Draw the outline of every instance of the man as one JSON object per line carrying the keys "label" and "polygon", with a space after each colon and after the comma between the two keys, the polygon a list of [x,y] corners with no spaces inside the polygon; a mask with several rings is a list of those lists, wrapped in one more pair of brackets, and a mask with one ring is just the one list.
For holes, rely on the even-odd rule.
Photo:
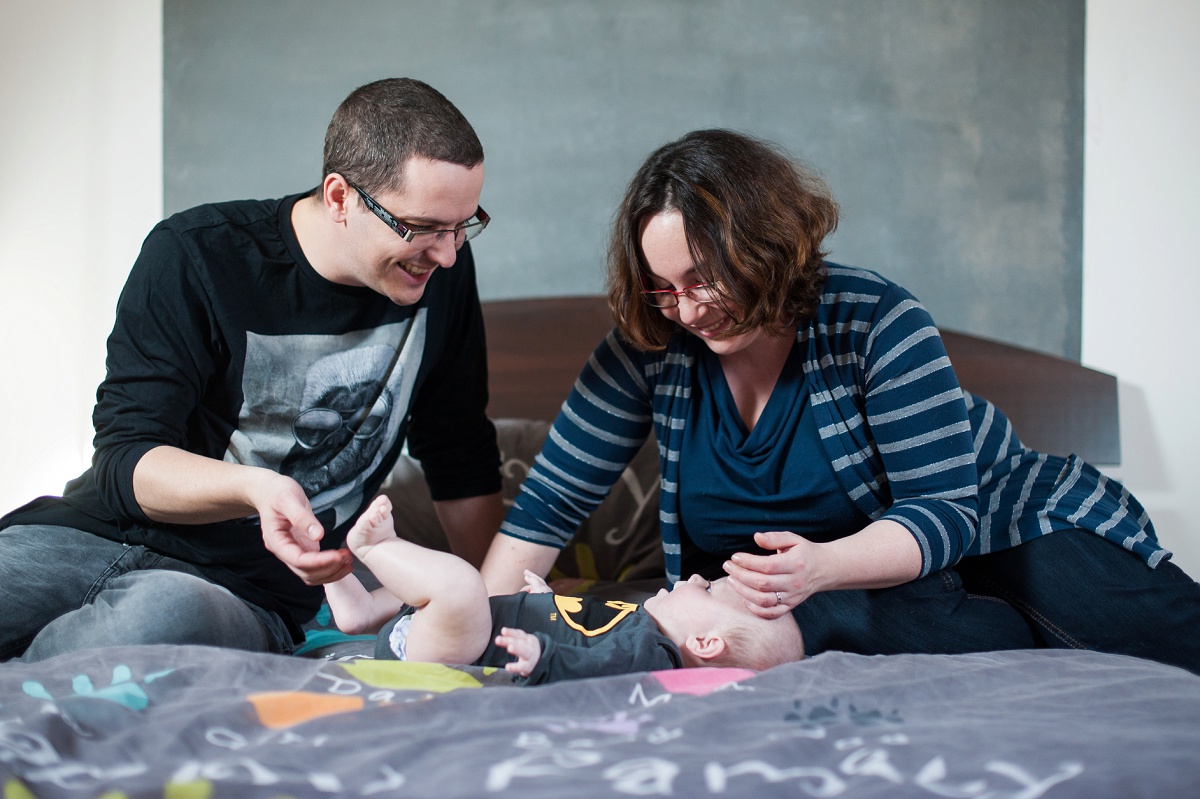
{"label": "man", "polygon": [[468,240],[489,221],[479,202],[484,175],[482,147],[469,123],[443,95],[417,80],[389,78],[358,88],[337,109],[326,133],[322,184],[311,193],[272,201],[243,201],[203,206],[175,215],[152,230],[122,292],[93,418],[96,431],[94,465],[59,497],[43,497],[0,519],[0,659],[38,660],[78,648],[133,643],[195,643],[289,653],[322,599],[321,585],[347,575],[351,565],[344,534],[376,492],[405,445],[423,464],[440,520],[455,552],[478,566],[503,515],[495,431],[486,416],[487,382],[482,320]]}

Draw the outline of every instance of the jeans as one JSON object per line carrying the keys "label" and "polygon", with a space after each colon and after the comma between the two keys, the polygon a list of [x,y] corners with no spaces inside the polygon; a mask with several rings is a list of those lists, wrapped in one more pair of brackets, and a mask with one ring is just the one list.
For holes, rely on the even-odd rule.
{"label": "jeans", "polygon": [[1046,535],[1007,550],[963,559],[957,566],[893,588],[826,592],[812,596],[793,611],[803,634],[808,655],[831,649],[866,654],[947,653],[1043,647],[1084,649],[1134,656],[1179,666],[1200,675],[1200,585],[1168,560],[1152,570],[1138,557],[1090,531],[1066,530]]}
{"label": "jeans", "polygon": [[870,655],[910,653],[923,654],[955,654],[990,650],[1035,648],[1039,645],[1034,632],[1024,617],[1004,600],[968,593],[954,569],[946,569],[892,588],[839,590],[815,594],[792,610],[803,635],[806,654],[812,656],[828,649]]}
{"label": "jeans", "polygon": [[1028,619],[1042,647],[1086,649],[1133,656],[1171,664],[1200,675],[1200,585],[1168,560],[1151,569],[1138,557],[1098,535],[1082,530],[1066,530],[1046,535],[1007,550],[965,559],[956,567],[968,589],[1004,598]]}
{"label": "jeans", "polygon": [[37,661],[66,652],[92,647],[141,644],[198,644],[267,652],[289,653],[294,647],[282,619],[204,578],[193,565],[135,546],[126,545],[68,527],[19,524],[0,531],[0,593],[3,597],[0,615],[0,661],[18,657],[24,661]]}

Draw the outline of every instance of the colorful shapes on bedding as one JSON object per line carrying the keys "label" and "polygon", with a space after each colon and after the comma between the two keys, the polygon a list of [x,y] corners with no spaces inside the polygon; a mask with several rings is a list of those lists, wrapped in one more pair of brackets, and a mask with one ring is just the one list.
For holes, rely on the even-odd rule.
{"label": "colorful shapes on bedding", "polygon": [[729,685],[756,676],[757,672],[745,669],[730,668],[702,667],[651,672],[650,676],[656,680],[664,689],[671,693],[704,696]]}
{"label": "colorful shapes on bedding", "polygon": [[57,688],[51,689],[41,682],[28,679],[21,684],[22,692],[32,698],[52,703],[66,722],[79,734],[88,737],[110,734],[140,723],[141,714],[151,703],[151,696],[147,687],[156,680],[173,673],[173,669],[150,673],[135,681],[133,671],[125,665],[114,666],[109,685],[97,687],[89,675],[80,673],[70,679],[70,693]]}
{"label": "colorful shapes on bedding", "polygon": [[30,791],[22,782],[16,779],[10,779],[3,784],[3,799],[36,799],[35,794]]}
{"label": "colorful shapes on bedding", "polygon": [[[85,674],[78,674],[71,681],[73,696],[107,700],[123,706],[134,711],[144,710],[149,705],[149,698],[143,687],[134,681],[132,670],[122,664],[114,667],[109,685],[97,689],[89,676]],[[32,697],[55,702],[54,697],[41,683],[34,681],[27,681],[22,684],[23,692]],[[148,684],[173,672],[172,669],[152,673],[144,677],[142,682]]]}
{"label": "colorful shapes on bedding", "polygon": [[164,787],[163,795],[164,799],[210,799],[214,794],[214,786],[211,781],[202,779],[183,782],[168,782]]}
{"label": "colorful shapes on bedding", "polygon": [[247,699],[254,708],[260,723],[270,729],[280,729],[292,727],[315,719],[337,714],[362,710],[365,703],[361,697],[334,695],[294,691],[255,693],[247,695]]}
{"label": "colorful shapes on bedding", "polygon": [[394,690],[413,690],[443,693],[465,688],[480,688],[484,685],[474,676],[466,672],[441,664],[398,661],[357,660],[338,664],[356,680],[375,688]]}

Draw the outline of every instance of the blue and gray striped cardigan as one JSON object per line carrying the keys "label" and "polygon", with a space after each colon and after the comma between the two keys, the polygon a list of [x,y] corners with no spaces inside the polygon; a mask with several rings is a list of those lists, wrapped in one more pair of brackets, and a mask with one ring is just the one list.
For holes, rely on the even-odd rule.
{"label": "blue and gray striped cardigan", "polygon": [[[1023,447],[1003,413],[986,401],[961,390],[931,316],[909,292],[873,272],[829,263],[822,298],[812,321],[797,330],[824,450],[849,497],[870,519],[889,519],[903,525],[920,544],[923,575],[955,564],[960,558],[1000,550],[1053,531],[1077,527],[1095,532],[1140,555],[1152,567],[1171,554],[1160,547],[1145,511],[1124,488],[1079,459],[1045,455]],[[690,402],[696,352],[705,344],[685,332],[672,337],[665,351],[648,353],[633,349],[613,331],[597,348],[577,380],[500,531],[509,536],[561,548],[605,496],[653,429],[660,450],[660,525],[668,581],[678,580],[681,572],[678,477],[680,457],[704,457],[703,453],[681,453],[682,432]]]}

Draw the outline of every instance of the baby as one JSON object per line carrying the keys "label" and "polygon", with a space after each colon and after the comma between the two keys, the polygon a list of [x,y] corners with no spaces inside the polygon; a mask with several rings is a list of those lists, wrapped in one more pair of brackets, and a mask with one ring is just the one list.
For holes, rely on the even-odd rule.
{"label": "baby", "polygon": [[396,537],[388,498],[377,497],[347,534],[347,545],[384,586],[369,593],[354,574],[326,586],[326,595],[338,628],[349,634],[379,633],[375,657],[506,668],[523,684],[642,671],[701,666],[734,666],[760,670],[804,658],[802,636],[791,614],[770,621],[752,614],[723,578],[710,583],[696,575],[646,600],[641,606],[626,602],[554,594],[542,579],[528,570],[523,593],[489,598],[478,570],[452,554],[424,548]]}

